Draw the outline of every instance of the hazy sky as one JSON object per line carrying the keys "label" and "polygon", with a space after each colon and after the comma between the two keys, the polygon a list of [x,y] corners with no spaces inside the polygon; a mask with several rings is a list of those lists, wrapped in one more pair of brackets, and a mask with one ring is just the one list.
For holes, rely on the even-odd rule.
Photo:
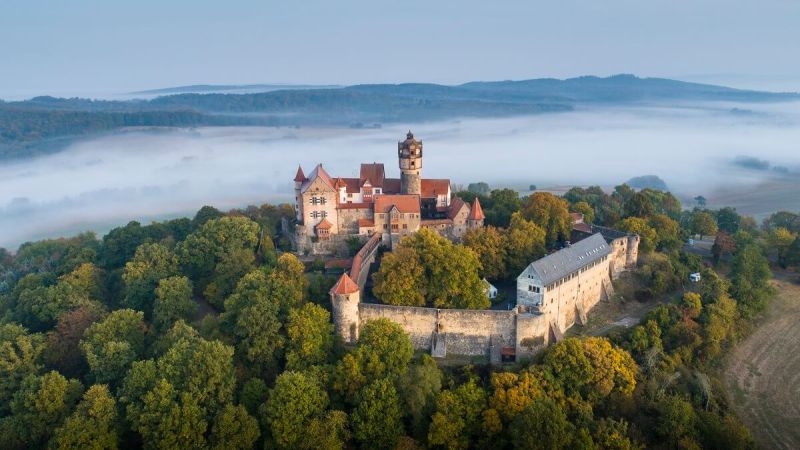
{"label": "hazy sky", "polygon": [[550,76],[559,78],[587,74],[633,73],[644,76],[666,76],[754,87],[800,90],[800,0],[696,0],[422,1],[238,0],[218,1],[196,0],[1,0],[0,5],[0,98],[45,94],[68,95],[100,94],[196,83],[338,83],[423,81],[449,83],[473,80],[518,79]]}

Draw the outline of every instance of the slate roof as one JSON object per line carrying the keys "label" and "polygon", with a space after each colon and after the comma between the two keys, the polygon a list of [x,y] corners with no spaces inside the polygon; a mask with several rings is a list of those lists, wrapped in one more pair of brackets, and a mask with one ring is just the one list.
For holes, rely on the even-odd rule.
{"label": "slate roof", "polygon": [[528,266],[540,279],[545,286],[561,279],[568,275],[573,273],[599,259],[611,253],[611,249],[603,237],[599,232],[590,237],[570,246],[535,261]]}
{"label": "slate roof", "polygon": [[612,241],[619,238],[630,236],[632,234],[622,231],[616,230],[609,228],[601,226],[595,225],[591,225],[591,229],[593,233],[601,233],[608,243]]}

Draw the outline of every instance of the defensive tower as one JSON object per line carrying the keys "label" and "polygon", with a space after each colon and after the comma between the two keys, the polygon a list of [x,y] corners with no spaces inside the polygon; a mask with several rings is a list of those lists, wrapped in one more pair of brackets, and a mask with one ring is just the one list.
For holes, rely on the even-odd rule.
{"label": "defensive tower", "polygon": [[406,140],[398,142],[398,150],[399,166],[401,173],[401,194],[412,194],[421,195],[421,174],[423,150],[423,145],[421,141],[415,139],[413,133],[409,130]]}

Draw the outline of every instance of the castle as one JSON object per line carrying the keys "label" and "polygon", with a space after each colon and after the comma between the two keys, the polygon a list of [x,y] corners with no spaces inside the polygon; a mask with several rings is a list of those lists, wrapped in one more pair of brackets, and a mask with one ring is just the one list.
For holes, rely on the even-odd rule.
{"label": "castle", "polygon": [[386,318],[400,325],[409,336],[415,349],[429,351],[435,358],[449,355],[489,357],[489,362],[514,361],[521,357],[531,356],[553,342],[561,339],[565,331],[576,323],[586,324],[588,312],[599,302],[613,295],[612,280],[637,264],[639,236],[584,223],[582,215],[573,213],[571,244],[528,265],[517,278],[516,305],[506,310],[467,310],[385,305],[361,301],[371,266],[380,246],[392,247],[403,237],[427,226],[456,241],[469,229],[483,226],[484,216],[478,198],[471,206],[456,196],[452,199],[449,179],[421,179],[422,145],[409,131],[406,140],[397,143],[401,179],[386,179],[383,164],[362,164],[359,178],[331,178],[319,164],[306,178],[300,167],[295,178],[298,250],[304,238],[319,243],[341,236],[361,236],[367,240],[354,258],[349,273],[344,273],[330,291],[335,331],[346,343],[353,344],[358,340],[360,327],[368,320]]}
{"label": "castle", "polygon": [[482,227],[485,218],[478,199],[471,205],[458,198],[452,198],[450,179],[422,179],[423,143],[409,131],[405,140],[398,142],[398,155],[400,178],[387,178],[383,163],[361,164],[359,178],[332,178],[319,163],[307,177],[299,166],[295,178],[295,210],[297,223],[295,234],[298,250],[310,247],[311,242],[328,240],[338,236],[369,236],[375,233],[380,234],[385,245],[394,245],[403,236],[414,233],[421,228],[430,228],[451,239],[460,239],[468,229]]}

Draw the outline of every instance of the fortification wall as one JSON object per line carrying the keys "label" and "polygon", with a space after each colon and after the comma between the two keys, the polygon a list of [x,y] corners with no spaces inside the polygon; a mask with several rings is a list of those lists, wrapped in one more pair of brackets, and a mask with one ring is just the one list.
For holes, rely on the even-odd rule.
{"label": "fortification wall", "polygon": [[534,314],[519,313],[516,317],[516,332],[515,341],[517,358],[522,357],[530,357],[543,350],[549,343],[549,334],[548,329],[549,323],[546,316]]}
{"label": "fortification wall", "polygon": [[433,334],[436,329],[437,317],[437,310],[433,308],[428,308],[404,306],[396,306],[379,304],[361,303],[359,307],[360,325],[362,326],[366,321],[382,318],[386,318],[400,325],[408,334],[415,349],[422,350],[430,350],[431,348]]}
{"label": "fortification wall", "polygon": [[448,354],[467,355],[488,355],[492,346],[507,347],[516,347],[516,320],[514,311],[472,310],[440,309],[439,314],[439,332],[444,334]]}

